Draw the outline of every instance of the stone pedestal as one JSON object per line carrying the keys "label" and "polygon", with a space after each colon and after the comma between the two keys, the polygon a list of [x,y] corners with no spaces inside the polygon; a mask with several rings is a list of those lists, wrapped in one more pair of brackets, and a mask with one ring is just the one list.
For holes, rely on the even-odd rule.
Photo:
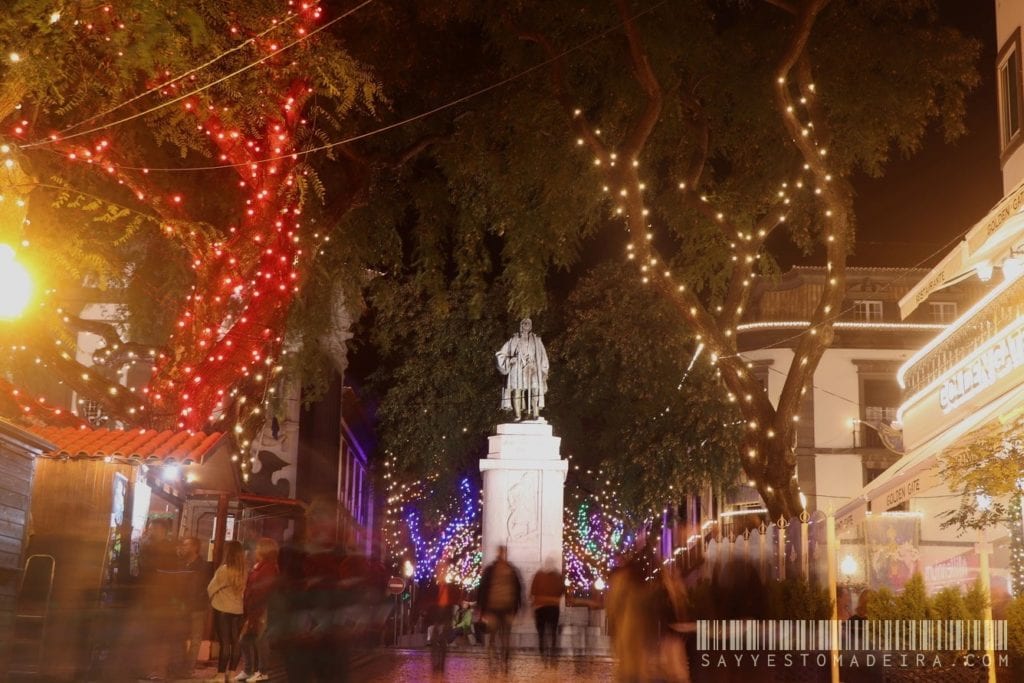
{"label": "stone pedestal", "polygon": [[568,464],[559,454],[560,438],[554,436],[551,425],[542,420],[498,424],[496,435],[489,437],[489,457],[480,461],[483,483],[483,516],[482,541],[485,566],[494,561],[499,545],[507,545],[508,559],[520,571],[524,584],[524,598],[528,598],[529,585],[534,574],[550,556],[560,569],[562,560],[563,522],[563,493]]}

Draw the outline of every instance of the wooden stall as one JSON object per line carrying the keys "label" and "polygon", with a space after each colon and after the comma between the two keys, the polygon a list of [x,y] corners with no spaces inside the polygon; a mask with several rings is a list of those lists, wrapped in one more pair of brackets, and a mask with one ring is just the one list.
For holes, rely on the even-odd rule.
{"label": "wooden stall", "polygon": [[236,466],[231,462],[229,440],[222,434],[141,430],[127,430],[38,428],[34,433],[56,446],[37,459],[30,506],[32,526],[28,552],[53,556],[55,564],[50,613],[43,643],[44,665],[39,673],[59,678],[77,677],[93,672],[98,654],[117,646],[105,641],[102,625],[129,601],[138,570],[139,543],[155,501],[164,515],[179,515],[188,496],[201,492],[215,492],[224,497],[238,495],[239,485]]}
{"label": "wooden stall", "polygon": [[34,457],[52,450],[54,445],[0,418],[0,675],[7,670],[7,663],[14,638],[14,628],[15,600],[21,580],[29,523],[28,509],[32,491]]}

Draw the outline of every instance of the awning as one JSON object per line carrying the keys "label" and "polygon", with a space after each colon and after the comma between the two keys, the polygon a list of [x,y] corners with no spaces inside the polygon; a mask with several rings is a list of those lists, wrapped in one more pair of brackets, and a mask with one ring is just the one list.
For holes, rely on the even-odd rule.
{"label": "awning", "polygon": [[851,499],[836,512],[837,526],[842,522],[848,525],[852,520],[851,515],[862,514],[870,502],[875,511],[885,510],[913,498],[917,493],[925,491],[939,483],[938,472],[942,455],[962,448],[973,441],[991,436],[1007,428],[1008,424],[1018,419],[1024,409],[1024,386],[1018,386],[930,440],[902,458],[887,469],[884,473],[864,487],[859,495]]}
{"label": "awning", "polygon": [[973,271],[979,263],[988,261],[996,267],[1024,237],[1024,180],[1002,198],[990,211],[967,232],[962,240],[913,288],[899,302],[901,315],[904,319],[934,292],[947,286]]}
{"label": "awning", "polygon": [[231,442],[227,435],[219,432],[165,431],[141,429],[122,430],[48,427],[30,427],[29,431],[54,445],[54,449],[42,454],[46,457],[69,458],[107,458],[123,462],[160,466],[174,465],[182,468],[181,477],[191,491],[206,490],[238,495],[240,489],[238,469],[231,461]]}

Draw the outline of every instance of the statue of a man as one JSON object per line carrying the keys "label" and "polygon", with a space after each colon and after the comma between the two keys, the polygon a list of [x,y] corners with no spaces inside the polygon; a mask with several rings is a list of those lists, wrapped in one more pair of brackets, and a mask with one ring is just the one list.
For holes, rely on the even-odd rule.
{"label": "statue of a man", "polygon": [[547,379],[549,368],[549,362],[542,340],[532,332],[532,321],[528,318],[521,320],[519,332],[511,337],[496,354],[499,371],[507,376],[506,385],[502,393],[502,409],[513,411],[517,421],[522,420],[525,412],[533,419],[540,419],[540,410],[544,408],[544,396],[547,390]]}

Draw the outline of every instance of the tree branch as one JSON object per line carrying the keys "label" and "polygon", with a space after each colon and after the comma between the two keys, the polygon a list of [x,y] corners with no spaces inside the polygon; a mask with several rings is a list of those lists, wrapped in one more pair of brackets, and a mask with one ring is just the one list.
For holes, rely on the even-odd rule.
{"label": "tree branch", "polygon": [[110,358],[101,358],[94,355],[94,362],[109,367],[118,368],[137,358],[142,359],[150,358],[159,353],[167,353],[167,349],[139,343],[123,340],[113,324],[99,320],[86,319],[76,316],[64,314],[61,319],[70,328],[77,331],[90,333],[100,337],[106,342],[106,347],[96,352],[111,352]]}
{"label": "tree branch", "polygon": [[538,44],[543,50],[546,56],[551,62],[550,76],[553,89],[557,100],[570,119],[570,124],[577,137],[583,140],[603,164],[607,163],[611,157],[606,145],[595,133],[596,127],[592,125],[583,111],[576,107],[569,93],[565,67],[565,57],[556,51],[548,38],[541,33],[525,32],[521,31],[519,35],[520,39]]}
{"label": "tree branch", "polygon": [[636,159],[659,119],[662,106],[662,93],[660,84],[652,69],[648,56],[629,10],[626,0],[616,0],[616,4],[623,21],[623,26],[629,48],[634,74],[646,95],[646,104],[643,112],[624,139],[623,152],[629,161]]}

